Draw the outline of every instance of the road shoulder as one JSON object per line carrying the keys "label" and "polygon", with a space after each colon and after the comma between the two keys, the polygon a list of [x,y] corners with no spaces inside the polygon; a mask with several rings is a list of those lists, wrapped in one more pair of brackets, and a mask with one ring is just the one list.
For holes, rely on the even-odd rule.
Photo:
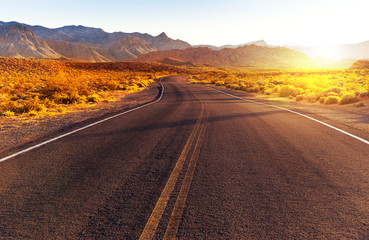
{"label": "road shoulder", "polygon": [[326,119],[332,122],[337,123],[341,125],[346,125],[365,132],[369,133],[369,98],[363,100],[364,106],[358,107],[354,104],[338,105],[326,105],[318,103],[311,103],[303,101],[299,102],[292,99],[274,97],[261,94],[247,93],[246,92],[212,85],[209,86],[226,92],[237,96],[242,97],[256,101],[261,101],[273,105],[282,107],[296,111],[302,113],[310,115],[314,115],[322,120]]}
{"label": "road shoulder", "polygon": [[111,102],[102,102],[89,107],[76,107],[70,112],[64,114],[39,118],[30,117],[18,118],[10,118],[0,117],[0,143],[0,154],[28,143],[49,136],[53,136],[61,133],[93,122],[102,118],[113,114],[119,112],[125,111],[155,100],[159,94],[159,83],[153,83],[142,91],[126,95],[117,101]]}

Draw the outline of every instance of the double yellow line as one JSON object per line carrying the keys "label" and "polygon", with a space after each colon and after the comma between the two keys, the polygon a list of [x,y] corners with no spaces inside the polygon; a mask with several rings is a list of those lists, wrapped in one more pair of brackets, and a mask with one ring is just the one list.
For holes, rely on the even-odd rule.
{"label": "double yellow line", "polygon": [[164,239],[174,239],[176,236],[187,198],[193,177],[201,147],[203,142],[206,128],[207,109],[204,103],[200,99],[201,109],[197,121],[173,170],[159,198],[139,239],[142,240],[151,239],[155,236],[156,230],[171,196],[188,155],[195,140],[196,140],[187,170],[172,212],[164,237]]}

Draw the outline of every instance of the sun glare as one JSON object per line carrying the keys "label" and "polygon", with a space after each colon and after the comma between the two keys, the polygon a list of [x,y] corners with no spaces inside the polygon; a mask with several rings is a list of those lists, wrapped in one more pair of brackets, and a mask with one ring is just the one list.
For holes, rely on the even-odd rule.
{"label": "sun glare", "polygon": [[319,57],[323,57],[328,58],[334,60],[338,60],[343,58],[343,53],[341,49],[337,47],[333,46],[324,46],[322,47],[312,48],[311,53],[310,51],[309,55],[314,58]]}

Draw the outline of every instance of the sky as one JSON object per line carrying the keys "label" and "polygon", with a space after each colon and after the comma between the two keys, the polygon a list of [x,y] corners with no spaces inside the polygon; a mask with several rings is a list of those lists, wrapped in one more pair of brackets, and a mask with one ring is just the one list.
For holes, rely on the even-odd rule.
{"label": "sky", "polygon": [[164,31],[169,37],[186,41],[193,45],[200,44],[209,44],[219,46],[227,44],[241,44],[263,39],[269,44],[282,46],[286,45],[321,46],[348,43],[357,43],[369,40],[369,33],[367,26],[369,19],[367,12],[369,5],[368,0],[225,0],[128,0],[33,0],[0,0],[0,21],[15,21],[32,25],[40,25],[51,28],[55,28],[67,25],[81,25],[100,28],[108,32],[120,31],[125,32],[139,32],[157,35]]}

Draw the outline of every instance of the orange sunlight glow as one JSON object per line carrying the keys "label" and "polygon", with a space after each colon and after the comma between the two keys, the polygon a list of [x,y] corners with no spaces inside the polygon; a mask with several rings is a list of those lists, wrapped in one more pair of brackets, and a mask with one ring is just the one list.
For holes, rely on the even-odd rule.
{"label": "orange sunlight glow", "polygon": [[341,48],[334,46],[324,46],[322,47],[312,48],[312,49],[309,54],[312,58],[321,57],[330,58],[328,59],[337,60],[342,59],[343,53]]}

